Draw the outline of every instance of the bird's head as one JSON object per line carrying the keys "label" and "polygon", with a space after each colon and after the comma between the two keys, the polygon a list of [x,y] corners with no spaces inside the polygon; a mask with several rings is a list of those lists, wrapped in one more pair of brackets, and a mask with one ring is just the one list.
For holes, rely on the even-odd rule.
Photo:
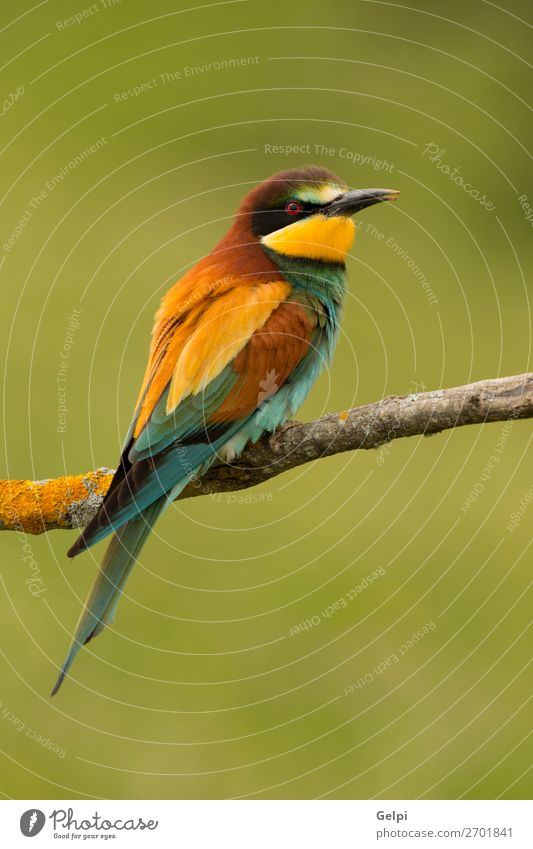
{"label": "bird's head", "polygon": [[290,170],[277,173],[254,189],[245,199],[238,214],[247,216],[253,236],[270,255],[315,260],[343,265],[355,234],[354,214],[378,202],[397,199],[398,192],[390,189],[375,189],[349,190],[340,178],[325,168],[311,166],[298,170]]}

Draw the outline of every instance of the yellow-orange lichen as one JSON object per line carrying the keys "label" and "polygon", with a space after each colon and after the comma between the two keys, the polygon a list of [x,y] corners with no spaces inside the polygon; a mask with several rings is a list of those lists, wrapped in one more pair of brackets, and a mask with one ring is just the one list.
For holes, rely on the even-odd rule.
{"label": "yellow-orange lichen", "polygon": [[81,475],[69,476],[43,481],[17,480],[0,480],[0,528],[24,531],[31,534],[39,534],[53,528],[68,528],[72,526],[69,510],[75,502],[85,502],[90,494],[96,496],[103,497],[110,485],[113,475],[112,471],[99,469]]}

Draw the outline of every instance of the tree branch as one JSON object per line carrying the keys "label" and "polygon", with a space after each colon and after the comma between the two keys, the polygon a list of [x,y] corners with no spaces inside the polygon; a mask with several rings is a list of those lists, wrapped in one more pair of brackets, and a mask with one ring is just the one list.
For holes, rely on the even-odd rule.
{"label": "tree branch", "polygon": [[[358,449],[375,449],[395,439],[419,435],[429,435],[460,426],[533,417],[533,372],[520,375],[478,382],[454,388],[386,398],[381,401],[339,413],[331,414],[311,423],[290,422],[279,428],[275,433],[246,448],[236,464],[216,463],[201,479],[193,480],[185,489],[179,498],[238,490],[257,485],[287,470],[320,458]],[[12,480],[0,481],[0,529],[35,534],[58,528],[83,527],[97,511],[111,482],[113,471],[105,467],[83,475],[62,477],[44,481]]]}

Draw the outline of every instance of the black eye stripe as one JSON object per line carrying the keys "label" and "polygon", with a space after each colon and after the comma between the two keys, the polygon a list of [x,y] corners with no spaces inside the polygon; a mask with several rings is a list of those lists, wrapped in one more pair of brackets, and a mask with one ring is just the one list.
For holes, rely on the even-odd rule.
{"label": "black eye stripe", "polygon": [[[252,230],[256,236],[261,237],[298,221],[320,210],[325,205],[302,200],[296,197],[288,197],[277,202],[275,207],[255,211],[252,216]],[[293,212],[287,211],[287,206],[292,203],[297,204],[301,210]]]}

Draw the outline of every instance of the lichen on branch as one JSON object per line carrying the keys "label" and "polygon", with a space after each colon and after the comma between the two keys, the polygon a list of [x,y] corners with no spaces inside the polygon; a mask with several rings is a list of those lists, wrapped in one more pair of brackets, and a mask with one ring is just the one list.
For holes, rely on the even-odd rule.
{"label": "lichen on branch", "polygon": [[83,474],[36,481],[26,480],[0,480],[0,530],[11,529],[33,534],[39,534],[45,531],[62,528],[67,529],[84,526],[97,511],[111,482],[114,472],[106,467]]}

